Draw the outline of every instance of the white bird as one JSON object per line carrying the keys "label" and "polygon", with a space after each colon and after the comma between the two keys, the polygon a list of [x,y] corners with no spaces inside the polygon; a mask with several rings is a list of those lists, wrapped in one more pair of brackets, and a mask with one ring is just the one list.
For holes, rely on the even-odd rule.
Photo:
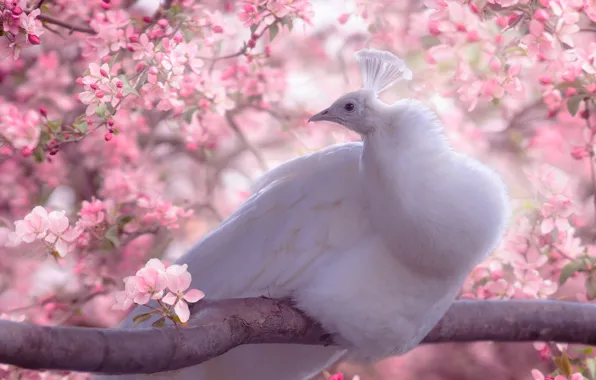
{"label": "white bird", "polygon": [[[362,142],[339,144],[292,160],[268,172],[256,185],[253,195],[216,229],[208,234],[177,262],[187,264],[193,279],[192,287],[203,290],[210,299],[254,297],[291,298],[297,307],[321,323],[326,330],[336,336],[339,347],[323,347],[282,344],[241,346],[203,364],[176,371],[153,375],[122,376],[118,378],[226,380],[296,380],[309,378],[342,356],[367,362],[405,353],[414,348],[444,315],[470,271],[497,247],[509,218],[508,197],[504,183],[493,170],[472,158],[453,150],[444,136],[442,125],[433,112],[418,101],[404,99],[388,106],[377,98],[378,93],[397,81],[411,78],[412,73],[401,59],[388,52],[366,49],[355,53],[363,74],[363,88],[340,97],[328,108],[313,116],[309,121],[328,121],[338,123],[362,136]],[[131,326],[135,309],[122,325]]]}

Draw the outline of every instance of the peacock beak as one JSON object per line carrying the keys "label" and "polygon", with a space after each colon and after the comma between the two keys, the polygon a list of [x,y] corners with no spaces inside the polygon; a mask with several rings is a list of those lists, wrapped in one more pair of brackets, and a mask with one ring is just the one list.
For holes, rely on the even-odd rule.
{"label": "peacock beak", "polygon": [[329,112],[329,109],[326,109],[312,116],[308,121],[308,122],[325,121],[332,121],[332,117],[331,119]]}

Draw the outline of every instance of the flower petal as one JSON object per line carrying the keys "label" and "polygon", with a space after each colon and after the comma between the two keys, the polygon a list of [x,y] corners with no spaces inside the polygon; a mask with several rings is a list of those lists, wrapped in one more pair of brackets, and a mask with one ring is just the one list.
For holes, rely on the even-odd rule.
{"label": "flower petal", "polygon": [[205,294],[201,291],[197,289],[190,289],[183,297],[185,301],[192,303],[197,302],[201,299],[205,297]]}
{"label": "flower petal", "polygon": [[52,211],[48,216],[49,226],[50,230],[55,233],[58,234],[65,232],[69,225],[69,220],[65,215],[65,211]]}
{"label": "flower petal", "polygon": [[162,300],[165,304],[172,305],[176,302],[177,298],[175,294],[171,293],[167,293],[162,299]]}
{"label": "flower petal", "polygon": [[176,314],[180,319],[180,321],[184,323],[188,321],[190,314],[189,308],[187,304],[184,300],[179,300],[179,302],[174,306],[174,310]]}

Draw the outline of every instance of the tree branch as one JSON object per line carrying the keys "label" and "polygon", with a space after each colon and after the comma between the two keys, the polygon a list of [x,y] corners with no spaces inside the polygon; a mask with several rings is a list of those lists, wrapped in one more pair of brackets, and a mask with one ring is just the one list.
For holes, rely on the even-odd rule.
{"label": "tree branch", "polygon": [[72,25],[67,22],[57,19],[47,15],[42,14],[38,16],[39,20],[45,23],[52,24],[68,29],[71,33],[75,31],[78,32],[94,35],[98,33],[96,31],[89,27]]}
{"label": "tree branch", "polygon": [[[187,328],[166,327],[162,328],[106,329],[71,327],[51,327],[0,320],[0,362],[31,369],[48,369],[106,373],[151,373],[182,368],[206,361],[242,344],[269,343],[289,343],[319,345],[333,345],[332,337],[315,322],[285,302],[262,298],[214,301],[201,301],[195,305],[193,317]],[[584,303],[530,300],[524,301],[456,301],[438,325],[428,335],[422,343],[488,341],[549,341],[588,344],[596,345],[596,305]]]}

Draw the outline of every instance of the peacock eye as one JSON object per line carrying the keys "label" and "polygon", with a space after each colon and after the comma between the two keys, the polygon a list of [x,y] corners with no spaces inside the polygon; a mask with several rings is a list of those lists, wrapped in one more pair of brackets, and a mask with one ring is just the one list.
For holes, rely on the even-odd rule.
{"label": "peacock eye", "polygon": [[354,110],[355,107],[353,103],[347,103],[344,107],[344,108],[346,111],[350,111],[350,112]]}

